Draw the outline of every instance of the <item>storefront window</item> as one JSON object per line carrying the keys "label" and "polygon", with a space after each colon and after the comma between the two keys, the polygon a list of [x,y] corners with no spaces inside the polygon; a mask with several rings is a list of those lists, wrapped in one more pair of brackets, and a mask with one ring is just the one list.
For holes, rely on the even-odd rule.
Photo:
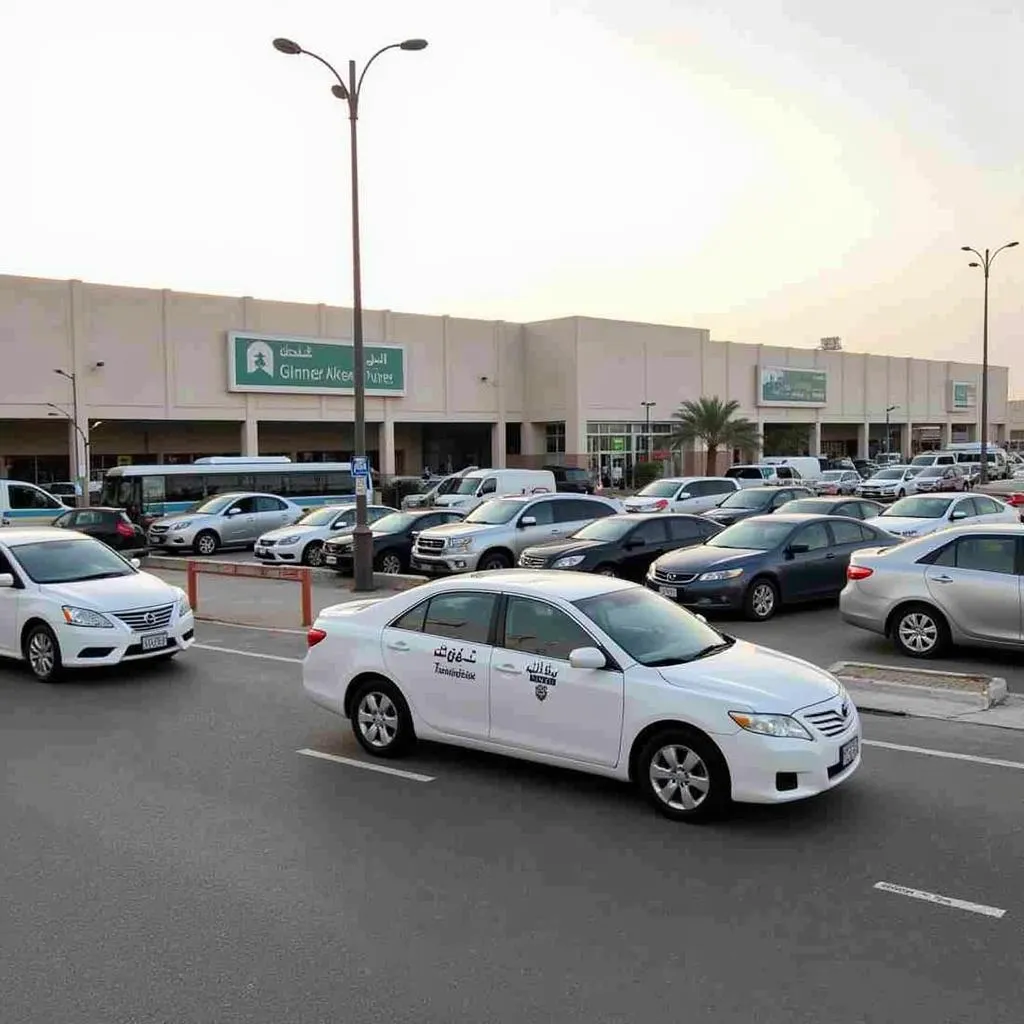
{"label": "storefront window", "polygon": [[522,424],[518,422],[507,422],[505,426],[505,433],[506,455],[520,456],[522,451]]}
{"label": "storefront window", "polygon": [[549,423],[545,425],[545,452],[548,454],[564,454],[566,450],[566,431],[564,422],[558,423]]}

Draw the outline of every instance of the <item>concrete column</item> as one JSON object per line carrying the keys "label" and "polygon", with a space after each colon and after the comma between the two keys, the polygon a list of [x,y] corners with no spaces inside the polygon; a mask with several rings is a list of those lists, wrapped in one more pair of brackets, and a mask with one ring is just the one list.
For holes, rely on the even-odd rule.
{"label": "concrete column", "polygon": [[506,468],[506,425],[503,418],[491,426],[491,468]]}
{"label": "concrete column", "polygon": [[911,453],[912,424],[908,422],[903,424],[898,424],[898,445],[900,454],[905,458],[909,457]]}
{"label": "concrete column", "polygon": [[379,456],[381,463],[379,470],[386,477],[394,476],[396,471],[395,466],[395,437],[392,407],[392,401],[386,398],[382,402],[384,409],[383,422],[378,426],[379,436]]}
{"label": "concrete column", "polygon": [[812,425],[810,435],[810,447],[809,454],[815,458],[822,453],[822,425],[819,419]]}
{"label": "concrete column", "polygon": [[869,458],[870,424],[866,422],[859,425],[857,429],[857,444],[858,458],[863,459]]}
{"label": "concrete column", "polygon": [[254,457],[259,455],[258,431],[258,422],[256,419],[248,418],[241,424],[241,450],[243,455],[247,456]]}
{"label": "concrete column", "polygon": [[948,418],[942,427],[940,447],[947,448],[952,444],[952,422]]}

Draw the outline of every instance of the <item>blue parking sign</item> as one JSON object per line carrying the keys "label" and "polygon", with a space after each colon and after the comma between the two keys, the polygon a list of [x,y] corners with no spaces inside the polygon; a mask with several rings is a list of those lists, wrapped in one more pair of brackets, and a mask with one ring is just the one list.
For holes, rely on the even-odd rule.
{"label": "blue parking sign", "polygon": [[369,469],[367,456],[353,456],[351,461],[352,465],[352,473],[354,477],[369,477]]}

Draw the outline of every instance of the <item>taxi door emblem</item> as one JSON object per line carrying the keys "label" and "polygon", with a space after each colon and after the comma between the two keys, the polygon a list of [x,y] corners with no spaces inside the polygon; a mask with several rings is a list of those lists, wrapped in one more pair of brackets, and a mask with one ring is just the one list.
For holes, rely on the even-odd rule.
{"label": "taxi door emblem", "polygon": [[546,699],[548,692],[548,687],[544,684],[538,684],[535,688],[535,695],[538,700],[542,702]]}

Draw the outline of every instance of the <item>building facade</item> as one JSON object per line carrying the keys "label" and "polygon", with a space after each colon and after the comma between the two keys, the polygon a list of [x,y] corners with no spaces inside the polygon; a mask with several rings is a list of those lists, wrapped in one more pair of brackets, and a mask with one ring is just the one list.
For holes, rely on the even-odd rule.
{"label": "building facade", "polygon": [[[980,366],[900,357],[713,341],[706,330],[575,317],[524,324],[365,310],[368,451],[375,467],[388,477],[476,465],[579,464],[608,479],[629,481],[637,461],[651,457],[683,471],[704,465],[696,447],[672,448],[672,415],[682,402],[705,395],[737,400],[742,414],[757,422],[767,452],[866,455],[888,448],[906,453],[978,437]],[[43,483],[70,478],[73,453],[96,472],[117,464],[190,461],[203,455],[276,454],[302,461],[346,459],[353,451],[351,309],[0,275],[0,349],[5,357],[0,389],[0,474]],[[990,438],[1008,441],[1007,369],[990,369]],[[724,463],[754,453],[723,452]]]}

